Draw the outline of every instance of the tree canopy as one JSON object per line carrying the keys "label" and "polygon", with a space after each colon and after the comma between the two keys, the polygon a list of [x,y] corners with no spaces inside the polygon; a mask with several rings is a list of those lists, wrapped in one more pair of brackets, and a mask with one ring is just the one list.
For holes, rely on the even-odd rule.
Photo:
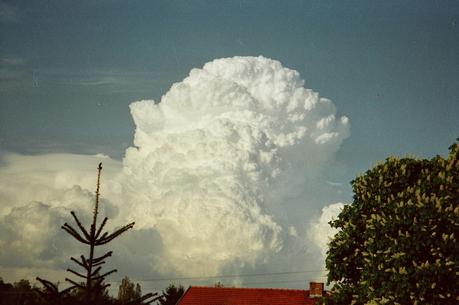
{"label": "tree canopy", "polygon": [[23,279],[13,284],[4,282],[0,276],[0,305],[14,305],[18,304],[25,305],[45,305],[44,301],[39,298],[37,298],[37,294],[35,292],[36,287],[32,287],[28,280]]}
{"label": "tree canopy", "polygon": [[125,304],[135,300],[141,297],[141,288],[139,284],[137,282],[136,286],[127,276],[123,278],[118,291],[118,299],[121,304]]}
{"label": "tree canopy", "polygon": [[339,230],[330,243],[326,261],[328,272],[328,284],[333,283],[332,296],[327,302],[333,304],[457,304],[459,297],[459,247],[457,241],[459,233],[459,145],[457,142],[451,146],[447,159],[439,156],[429,160],[409,158],[389,158],[352,181],[354,196],[353,202],[345,207],[336,220],[331,221],[330,225]]}
{"label": "tree canopy", "polygon": [[184,287],[180,285],[178,287],[173,284],[172,284],[167,287],[165,291],[163,291],[161,298],[158,299],[158,304],[163,305],[175,305],[182,296],[184,293]]}

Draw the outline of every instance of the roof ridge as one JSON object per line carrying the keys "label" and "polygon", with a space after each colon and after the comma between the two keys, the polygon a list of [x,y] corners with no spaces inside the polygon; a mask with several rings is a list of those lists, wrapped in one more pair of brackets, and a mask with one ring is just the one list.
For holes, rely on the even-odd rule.
{"label": "roof ridge", "polygon": [[255,287],[223,287],[203,286],[189,286],[189,288],[198,288],[217,289],[235,289],[254,290],[273,290],[290,291],[294,291],[309,292],[309,290],[307,289],[302,289],[282,288],[275,288]]}
{"label": "roof ridge", "polygon": [[310,297],[310,291],[302,289],[278,288],[243,287],[224,287],[202,286],[189,286],[189,287],[178,304],[185,305],[213,305],[217,304],[228,305],[232,304],[249,305],[263,305],[267,304],[278,305],[315,305],[316,299]]}

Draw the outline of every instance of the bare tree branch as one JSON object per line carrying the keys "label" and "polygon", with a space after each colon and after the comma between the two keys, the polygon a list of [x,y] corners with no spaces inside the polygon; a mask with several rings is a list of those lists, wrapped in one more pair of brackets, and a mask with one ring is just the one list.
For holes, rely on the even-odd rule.
{"label": "bare tree branch", "polygon": [[70,259],[82,267],[86,269],[89,267],[85,264],[84,265],[84,261],[82,262],[79,261],[73,257],[70,258]]}
{"label": "bare tree branch", "polygon": [[68,267],[67,271],[72,273],[82,278],[86,278],[86,276],[75,271],[69,268]]}
{"label": "bare tree branch", "polygon": [[[92,277],[96,276],[101,269],[102,267],[99,266],[99,267],[94,270],[91,274],[91,278]],[[94,264],[93,265],[94,267]]]}
{"label": "bare tree branch", "polygon": [[71,214],[73,217],[78,226],[83,233],[87,240],[91,239],[90,238],[90,236],[86,230],[82,225],[75,213],[74,211],[71,211]]}
{"label": "bare tree branch", "polygon": [[104,261],[100,261],[96,263],[93,263],[93,268],[95,266],[99,266],[104,264],[107,262]]}
{"label": "bare tree branch", "polygon": [[95,280],[102,279],[106,277],[106,276],[115,272],[117,272],[117,269],[114,269],[110,271],[98,276],[93,278]]}
{"label": "bare tree branch", "polygon": [[134,227],[135,222],[133,222],[129,224],[122,227],[106,237],[102,239],[102,238],[97,241],[96,244],[96,245],[100,245],[105,244],[109,242],[120,235],[126,231]]}
{"label": "bare tree branch", "polygon": [[94,266],[94,263],[97,263],[108,257],[112,256],[112,253],[114,252],[110,251],[105,254],[97,258],[93,258],[91,262],[93,263]]}
{"label": "bare tree branch", "polygon": [[[143,296],[141,296],[141,297],[131,301],[124,305],[146,305],[151,303],[161,298],[161,296],[154,298],[154,297],[158,295],[158,293],[148,293]],[[149,298],[153,298],[154,299],[148,300]],[[146,304],[145,302],[146,300]]]}
{"label": "bare tree branch", "polygon": [[76,287],[83,289],[85,289],[85,286],[74,281],[68,278],[65,278],[65,280],[69,282],[75,286]]}
{"label": "bare tree branch", "polygon": [[91,243],[87,240],[83,239],[83,237],[74,229],[69,225],[67,223],[63,223],[65,224],[61,227],[63,229],[71,235],[76,239],[81,242],[87,244]]}
{"label": "bare tree branch", "polygon": [[57,292],[58,290],[57,286],[53,283],[49,281],[42,279],[38,277],[35,278],[48,290],[53,292]]}
{"label": "bare tree branch", "polygon": [[108,218],[106,217],[105,217],[95,235],[96,240],[98,238],[104,227],[107,222]]}

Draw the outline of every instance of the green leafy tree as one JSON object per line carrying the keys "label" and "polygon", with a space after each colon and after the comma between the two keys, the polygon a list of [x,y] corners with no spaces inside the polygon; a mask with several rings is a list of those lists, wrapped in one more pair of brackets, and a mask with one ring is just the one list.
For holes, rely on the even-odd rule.
{"label": "green leafy tree", "polygon": [[180,284],[178,287],[173,284],[170,284],[166,289],[158,300],[158,304],[163,305],[175,305],[182,296],[184,293],[184,287]]}
{"label": "green leafy tree", "polygon": [[346,206],[335,221],[330,222],[331,226],[340,230],[331,241],[326,261],[328,272],[328,283],[334,283],[331,297],[327,300],[327,304],[457,304],[459,300],[459,247],[457,241],[459,231],[459,143],[450,146],[449,156],[445,158],[438,156],[430,160],[388,158],[384,163],[378,165],[352,181],[354,196],[352,204]]}
{"label": "green leafy tree", "polygon": [[118,291],[118,300],[121,304],[125,304],[137,299],[141,297],[141,288],[139,284],[135,285],[127,276],[123,278]]}

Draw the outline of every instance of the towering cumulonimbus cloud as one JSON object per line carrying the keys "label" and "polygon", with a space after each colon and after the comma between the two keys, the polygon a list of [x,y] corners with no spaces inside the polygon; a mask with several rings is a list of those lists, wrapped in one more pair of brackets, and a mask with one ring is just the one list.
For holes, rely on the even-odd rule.
{"label": "towering cumulonimbus cloud", "polygon": [[129,105],[136,126],[134,147],[127,149],[123,164],[123,175],[121,180],[124,215],[135,218],[140,228],[152,228],[158,232],[162,242],[163,260],[157,268],[172,269],[181,274],[218,274],[226,264],[253,265],[283,248],[283,235],[296,231],[288,224],[288,214],[298,206],[310,204],[306,193],[311,181],[333,157],[343,139],[349,135],[349,123],[346,117],[336,117],[336,109],[331,101],[304,87],[304,82],[296,71],[283,67],[280,62],[261,57],[238,57],[218,59],[208,63],[201,69],[193,69],[183,81],[174,84],[158,103],[152,100],[139,101]]}
{"label": "towering cumulonimbus cloud", "polygon": [[122,162],[100,155],[53,154],[29,156],[8,153],[0,156],[0,270],[7,280],[24,273],[33,277],[66,268],[69,256],[78,254],[81,249],[59,227],[69,219],[69,210],[75,210],[85,222],[90,216],[93,204],[97,164],[103,161],[101,214],[109,216],[109,229],[131,220],[136,222],[136,227],[113,244],[115,254],[110,263],[124,274],[137,278],[231,274],[258,273],[304,269],[318,272],[305,274],[310,278],[321,277],[327,236],[333,234],[326,222],[338,213],[342,204],[331,205],[323,209],[320,218],[317,213],[325,205],[340,200],[338,185],[329,181],[336,152],[349,133],[349,123],[347,117],[337,117],[333,102],[304,87],[304,82],[296,71],[284,67],[277,61],[261,57],[235,57],[215,60],[204,65],[203,69],[193,69],[188,77],[172,86],[159,103],[150,100],[131,103],[130,108],[136,127],[133,147],[128,148]]}

